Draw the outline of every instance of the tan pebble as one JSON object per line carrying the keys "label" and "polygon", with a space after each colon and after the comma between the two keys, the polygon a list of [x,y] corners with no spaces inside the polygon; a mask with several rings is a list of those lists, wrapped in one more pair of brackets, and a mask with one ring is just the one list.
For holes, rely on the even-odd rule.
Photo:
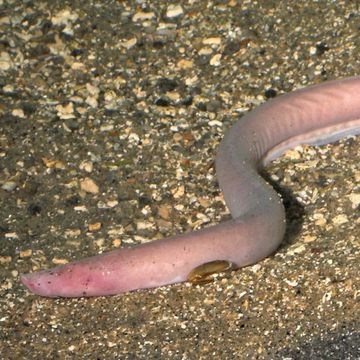
{"label": "tan pebble", "polygon": [[360,203],[360,193],[354,193],[349,195],[348,196],[348,197],[352,203],[352,208],[354,209],[358,207]]}
{"label": "tan pebble", "polygon": [[[88,211],[86,206],[84,205],[77,205],[79,206],[74,206],[74,210],[77,211],[86,212]],[[79,194],[81,198],[84,198],[86,195],[85,191],[79,191]]]}
{"label": "tan pebble", "polygon": [[63,33],[69,36],[73,36],[74,35],[74,31],[72,27],[68,25],[66,26],[62,29],[62,33]]}
{"label": "tan pebble", "polygon": [[176,133],[173,135],[173,139],[175,142],[179,142],[183,140],[183,138],[182,134],[178,133]]}
{"label": "tan pebble", "polygon": [[286,283],[287,284],[292,287],[294,287],[298,285],[298,282],[294,280],[292,280],[284,279],[284,280]]}
{"label": "tan pebble", "polygon": [[204,56],[205,56],[209,55],[213,53],[213,49],[210,47],[203,47],[201,50],[200,48],[199,55]]}
{"label": "tan pebble", "polygon": [[54,168],[57,169],[65,169],[65,165],[62,161],[58,160],[56,160],[54,164]]}
{"label": "tan pebble", "polygon": [[221,43],[222,39],[219,37],[209,37],[211,38],[207,38],[202,41],[204,45],[219,45]]}
{"label": "tan pebble", "polygon": [[215,303],[215,299],[205,299],[204,302],[204,304],[209,305],[213,305]]}
{"label": "tan pebble", "polygon": [[296,150],[292,149],[285,151],[284,157],[290,159],[299,159],[301,158],[301,154]]}
{"label": "tan pebble", "polygon": [[79,248],[81,246],[81,242],[80,240],[70,239],[65,241],[66,245],[73,246],[71,247]]}
{"label": "tan pebble", "polygon": [[137,230],[143,230],[152,229],[154,228],[154,224],[148,221],[139,221],[138,223],[137,221],[136,227],[137,225]]}
{"label": "tan pebble", "polygon": [[10,256],[0,256],[0,264],[3,264],[1,265],[9,263],[12,261],[12,257]]}
{"label": "tan pebble", "polygon": [[179,100],[181,96],[180,95],[178,92],[172,91],[174,92],[166,92],[166,95],[170,100],[175,101]]}
{"label": "tan pebble", "polygon": [[198,200],[201,206],[205,207],[203,208],[208,208],[210,205],[210,201],[208,199],[204,198],[199,198]]}
{"label": "tan pebble", "polygon": [[317,48],[314,46],[310,46],[309,49],[309,54],[311,55],[315,55],[317,51]]}
{"label": "tan pebble", "polygon": [[15,90],[13,85],[9,84],[7,86],[6,84],[3,88],[3,92],[5,93],[9,93],[7,94],[14,92],[14,90]]}
{"label": "tan pebble", "polygon": [[135,22],[140,21],[150,20],[156,17],[154,12],[139,12],[135,14],[132,19],[134,23]]}
{"label": "tan pebble", "polygon": [[208,122],[209,126],[213,127],[218,126],[219,126],[219,127],[223,125],[223,123],[221,121],[217,120],[212,120]]}
{"label": "tan pebble", "polygon": [[86,113],[87,109],[84,107],[77,107],[77,111],[79,114],[83,114]]}
{"label": "tan pebble", "polygon": [[325,226],[327,222],[325,218],[321,218],[323,219],[316,220],[315,223],[316,226]]}
{"label": "tan pebble", "polygon": [[[124,229],[122,227],[119,227],[111,229],[108,231],[108,235],[111,236],[118,236],[123,234],[124,233]],[[132,229],[130,225],[129,228],[130,229]]]}
{"label": "tan pebble", "polygon": [[67,103],[69,104],[63,105],[58,105],[54,108],[57,110],[57,115],[58,115],[60,119],[70,119],[75,118],[74,111],[73,103],[71,102]]}
{"label": "tan pebble", "polygon": [[76,180],[72,180],[74,181],[70,181],[70,182],[65,184],[65,187],[69,189],[71,189],[77,187],[78,183]]}
{"label": "tan pebble", "polygon": [[13,181],[6,181],[6,182],[2,184],[1,188],[4,190],[9,192],[12,191],[17,187],[17,183]]}
{"label": "tan pebble", "polygon": [[170,211],[170,209],[168,205],[161,205],[158,210],[159,215],[164,219],[167,220],[169,219]]}
{"label": "tan pebble", "polygon": [[123,77],[120,76],[116,77],[113,81],[114,86],[115,84],[116,89],[119,89],[121,86],[126,85],[127,81]]}
{"label": "tan pebble", "polygon": [[107,207],[112,208],[116,207],[118,205],[118,201],[116,200],[110,200],[106,202]]}
{"label": "tan pebble", "polygon": [[117,248],[120,247],[122,242],[121,243],[121,239],[114,239],[112,243],[113,243],[113,246]]}
{"label": "tan pebble", "polygon": [[315,213],[313,216],[313,217],[315,221],[315,225],[319,226],[323,226],[326,225],[326,220],[323,214],[321,213]]}
{"label": "tan pebble", "polygon": [[98,97],[97,96],[99,95],[100,91],[99,87],[96,86],[89,83],[87,83],[86,86],[86,88],[90,95]]}
{"label": "tan pebble", "polygon": [[61,169],[65,169],[66,166],[65,165],[62,161],[58,160],[54,160],[43,157],[42,160],[46,167],[49,168]]}
{"label": "tan pebble", "polygon": [[182,16],[184,12],[182,7],[181,6],[181,5],[176,4],[172,4],[168,6],[166,12],[166,17],[170,18],[174,18],[180,16],[181,14]]}
{"label": "tan pebble", "polygon": [[[312,161],[307,161],[307,162],[295,164],[295,167],[300,170],[305,170],[311,168],[315,167],[314,166],[311,162]],[[292,159],[295,159],[295,157],[292,157]]]}
{"label": "tan pebble", "polygon": [[11,58],[9,54],[5,52],[1,52],[3,53],[0,53],[0,70],[5,70],[3,71],[9,70],[12,66],[13,65],[11,59]]}
{"label": "tan pebble", "polygon": [[116,94],[115,91],[111,90],[104,92],[104,100],[107,102],[111,102],[116,98]]}
{"label": "tan pebble", "polygon": [[0,284],[0,289],[3,290],[8,290],[12,289],[13,285],[13,283],[8,279],[4,280],[3,279],[1,286]]}
{"label": "tan pebble", "polygon": [[81,166],[79,166],[81,170],[85,170],[86,172],[91,173],[93,170],[93,163],[88,161],[84,161],[79,165]]}
{"label": "tan pebble", "polygon": [[205,223],[210,221],[209,217],[202,213],[197,213],[196,216],[200,221],[201,219],[201,222]]}
{"label": "tan pebble", "polygon": [[140,99],[147,97],[146,96],[146,92],[140,88],[138,87],[136,89],[135,87],[133,91],[139,100]]}
{"label": "tan pebble", "polygon": [[12,111],[12,115],[16,117],[23,118],[25,118],[25,115],[23,110],[21,109],[15,109]]}
{"label": "tan pebble", "polygon": [[249,308],[249,301],[248,299],[244,299],[243,304],[242,302],[242,307],[244,310],[248,310]]}
{"label": "tan pebble", "polygon": [[[174,29],[178,28],[176,27],[178,26],[174,23],[166,22],[159,22],[156,30],[159,32],[165,32],[163,33],[167,35],[167,37],[175,38],[175,33]],[[179,48],[179,52],[180,50],[182,48]],[[161,37],[162,36],[158,37],[161,38]],[[167,31],[164,31],[165,30]]]}
{"label": "tan pebble", "polygon": [[298,245],[300,246],[290,246],[292,247],[288,248],[287,255],[290,255],[299,254],[305,251],[306,249],[307,248],[303,245]]}
{"label": "tan pebble", "polygon": [[96,222],[98,223],[89,224],[88,226],[88,230],[91,232],[99,231],[101,229],[102,225],[102,223],[100,222]]}
{"label": "tan pebble", "polygon": [[80,184],[80,188],[84,191],[88,193],[96,194],[99,192],[99,188],[97,184],[90,178],[85,178]]}
{"label": "tan pebble", "polygon": [[185,192],[185,188],[184,185],[180,185],[178,188],[174,189],[171,191],[175,199],[177,199],[183,196]]}
{"label": "tan pebble", "polygon": [[219,66],[221,62],[220,63],[222,56],[222,54],[215,54],[210,60],[210,65],[215,66]]}
{"label": "tan pebble", "polygon": [[188,69],[193,67],[193,61],[191,60],[183,59],[179,61],[178,60],[177,66],[178,68],[183,69]]}
{"label": "tan pebble", "polygon": [[106,132],[113,131],[114,129],[114,125],[112,124],[105,124],[100,126],[100,131],[102,132]]}
{"label": "tan pebble", "polygon": [[307,235],[305,236],[304,237],[304,241],[305,243],[309,243],[315,241],[317,239],[316,236],[313,236]]}
{"label": "tan pebble", "polygon": [[69,261],[65,259],[59,258],[54,257],[52,260],[52,263],[56,265],[63,265],[68,263]]}
{"label": "tan pebble", "polygon": [[185,80],[185,84],[188,86],[193,86],[198,83],[199,79],[198,76],[194,75],[194,76],[190,78],[186,78]]}
{"label": "tan pebble", "polygon": [[182,204],[175,204],[174,207],[177,211],[183,211],[184,209],[184,205]]}
{"label": "tan pebble", "polygon": [[163,219],[158,219],[157,221],[156,219],[156,224],[159,229],[163,230],[167,230],[172,228],[172,223],[169,221],[167,221]]}
{"label": "tan pebble", "polygon": [[137,39],[135,38],[134,38],[121,42],[121,46],[126,47],[124,48],[129,49],[133,47],[137,44]]}
{"label": "tan pebble", "polygon": [[256,274],[261,268],[262,266],[259,264],[255,264],[251,266],[250,265],[250,270],[254,273]]}
{"label": "tan pebble", "polygon": [[102,248],[104,246],[105,240],[104,238],[99,238],[101,239],[97,239],[95,242],[98,247],[98,248]]}
{"label": "tan pebble", "polygon": [[5,233],[5,238],[12,239],[17,239],[18,237],[17,233],[15,232],[11,232],[9,233]]}
{"label": "tan pebble", "polygon": [[20,258],[24,258],[29,257],[32,255],[32,250],[30,249],[26,249],[28,250],[20,251],[19,256]]}
{"label": "tan pebble", "polygon": [[[73,119],[75,118],[75,114],[71,113],[66,113],[58,112],[57,115],[58,115],[60,119],[65,120]],[[71,130],[70,131],[66,124],[63,124],[63,126],[69,133]]]}
{"label": "tan pebble", "polygon": [[360,171],[356,172],[355,171],[355,175],[354,178],[355,176],[355,181],[358,182],[360,182]]}
{"label": "tan pebble", "polygon": [[[13,20],[13,18],[6,16],[2,16],[4,17],[0,18],[0,25],[11,25],[11,24]],[[2,4],[3,4],[2,0],[1,3]]]}
{"label": "tan pebble", "polygon": [[130,133],[128,137],[128,139],[130,142],[137,143],[140,141],[140,137],[135,133]]}
{"label": "tan pebble", "polygon": [[333,224],[340,225],[345,223],[348,222],[348,219],[346,215],[345,214],[341,214],[336,216],[332,219]]}
{"label": "tan pebble", "polygon": [[53,25],[67,25],[67,24],[75,22],[78,18],[78,14],[75,12],[70,12],[70,10],[66,9],[63,10],[59,12],[51,18],[51,21]]}
{"label": "tan pebble", "polygon": [[87,104],[94,108],[97,108],[98,106],[98,102],[96,97],[92,96],[88,96],[85,101]]}
{"label": "tan pebble", "polygon": [[67,229],[65,232],[65,236],[68,237],[76,237],[80,235],[81,234],[81,230],[79,229]]}
{"label": "tan pebble", "polygon": [[78,62],[74,62],[71,66],[71,69],[74,70],[85,70],[85,65],[82,63]]}
{"label": "tan pebble", "polygon": [[308,163],[308,167],[310,168],[314,168],[318,166],[319,160],[313,160],[306,162]]}

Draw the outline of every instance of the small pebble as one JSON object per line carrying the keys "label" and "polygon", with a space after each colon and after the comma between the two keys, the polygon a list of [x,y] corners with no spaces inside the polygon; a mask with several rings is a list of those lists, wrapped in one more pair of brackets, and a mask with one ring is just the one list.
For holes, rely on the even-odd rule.
{"label": "small pebble", "polygon": [[14,190],[17,186],[17,183],[12,181],[8,181],[4,183],[1,187],[3,190],[10,192]]}
{"label": "small pebble", "polygon": [[99,188],[97,184],[90,178],[85,178],[80,184],[80,188],[84,191],[88,193],[96,194],[99,192]]}
{"label": "small pebble", "polygon": [[20,251],[19,256],[20,258],[24,258],[29,257],[32,255],[32,251],[31,249],[27,249],[27,250]]}
{"label": "small pebble", "polygon": [[174,18],[183,15],[184,12],[182,7],[179,5],[171,4],[173,5],[169,5],[166,12],[166,17],[170,18]]}
{"label": "small pebble", "polygon": [[135,22],[140,21],[150,20],[156,17],[154,12],[139,12],[135,14],[132,19],[134,23]]}

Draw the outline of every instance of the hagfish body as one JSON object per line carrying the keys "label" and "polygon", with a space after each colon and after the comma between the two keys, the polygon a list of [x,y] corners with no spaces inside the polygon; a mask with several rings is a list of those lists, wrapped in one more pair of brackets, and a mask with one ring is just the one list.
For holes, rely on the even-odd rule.
{"label": "hagfish body", "polygon": [[228,131],[219,147],[216,160],[216,167],[219,183],[233,218],[232,220],[202,230],[151,242],[129,248],[119,249],[103,254],[46,270],[24,275],[20,279],[31,291],[42,296],[57,297],[71,297],[111,295],[142,288],[150,288],[185,281],[193,270],[207,263],[222,264],[231,264],[231,268],[237,268],[256,263],[276,250],[283,238],[285,229],[285,217],[283,205],[275,190],[258,174],[258,170],[270,161],[296,145],[303,144],[317,145],[335,141],[344,136],[360,134],[360,76],[321,84],[295,91],[271,100],[245,115]]}

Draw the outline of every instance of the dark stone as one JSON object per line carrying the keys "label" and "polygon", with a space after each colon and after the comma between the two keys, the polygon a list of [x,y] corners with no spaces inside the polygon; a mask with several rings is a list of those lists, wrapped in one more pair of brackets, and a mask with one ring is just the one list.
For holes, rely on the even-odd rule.
{"label": "dark stone", "polygon": [[40,205],[32,203],[28,206],[27,211],[29,214],[33,216],[39,214],[41,211],[42,210]]}
{"label": "dark stone", "polygon": [[166,78],[162,78],[158,80],[157,85],[160,91],[160,92],[164,93],[169,91],[173,91],[174,89],[178,87],[178,82],[177,84],[176,80]]}
{"label": "dark stone", "polygon": [[276,90],[272,89],[269,89],[265,91],[265,94],[264,94],[267,99],[276,97],[277,93]]}

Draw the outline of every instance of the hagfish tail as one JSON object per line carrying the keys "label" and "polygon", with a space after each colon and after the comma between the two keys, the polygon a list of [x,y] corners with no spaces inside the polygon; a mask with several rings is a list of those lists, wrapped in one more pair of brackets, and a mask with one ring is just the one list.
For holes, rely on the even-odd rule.
{"label": "hagfish tail", "polygon": [[273,159],[284,153],[288,149],[300,144],[317,145],[335,141],[347,135],[356,135],[360,133],[360,76],[341,80],[326,82],[290,93],[271,100],[250,112],[233,125],[220,144],[216,159],[216,169],[219,183],[232,216],[232,220],[205,229],[136,246],[117,250],[50,269],[23,275],[20,280],[32,292],[43,296],[56,297],[71,297],[111,295],[143,288],[150,288],[190,280],[200,284],[211,272],[237,268],[256,263],[276,250],[283,238],[285,229],[284,207],[277,193],[258,173],[261,168]]}

